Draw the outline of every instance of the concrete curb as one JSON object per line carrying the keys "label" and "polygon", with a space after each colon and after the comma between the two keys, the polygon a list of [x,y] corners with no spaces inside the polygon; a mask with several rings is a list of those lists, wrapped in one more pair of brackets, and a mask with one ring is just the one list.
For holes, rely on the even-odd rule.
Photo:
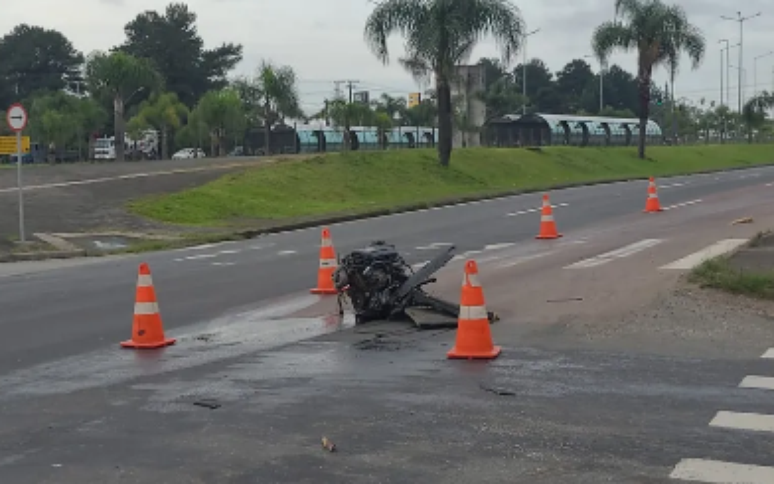
{"label": "concrete curb", "polygon": [[75,251],[48,251],[8,254],[0,255],[0,263],[47,260],[52,259],[66,259],[85,256],[87,251],[81,250]]}

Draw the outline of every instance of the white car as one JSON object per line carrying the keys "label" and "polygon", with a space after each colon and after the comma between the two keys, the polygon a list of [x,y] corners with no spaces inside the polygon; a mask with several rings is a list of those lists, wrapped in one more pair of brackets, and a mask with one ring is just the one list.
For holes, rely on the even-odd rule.
{"label": "white car", "polygon": [[205,158],[206,154],[201,149],[195,148],[185,148],[175,153],[172,157],[173,160],[184,159]]}

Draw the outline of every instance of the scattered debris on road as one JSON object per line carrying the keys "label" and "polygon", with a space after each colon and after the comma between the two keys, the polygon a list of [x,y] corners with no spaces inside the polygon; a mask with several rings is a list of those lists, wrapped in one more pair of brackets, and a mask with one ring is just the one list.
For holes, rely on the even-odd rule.
{"label": "scattered debris on road", "polygon": [[213,400],[205,399],[202,400],[194,401],[193,405],[213,410],[217,409],[221,407],[221,404],[218,403]]}
{"label": "scattered debris on road", "polygon": [[322,439],[322,447],[329,452],[334,452],[336,451],[336,447],[334,443],[327,438],[327,437],[323,436]]}
{"label": "scattered debris on road", "polygon": [[730,224],[732,225],[745,224],[753,223],[753,218],[751,217],[743,217],[745,218],[740,218],[735,220]]}
{"label": "scattered debris on road", "polygon": [[487,386],[483,384],[479,384],[481,389],[487,392],[493,393],[499,396],[516,396],[516,393],[508,389]]}

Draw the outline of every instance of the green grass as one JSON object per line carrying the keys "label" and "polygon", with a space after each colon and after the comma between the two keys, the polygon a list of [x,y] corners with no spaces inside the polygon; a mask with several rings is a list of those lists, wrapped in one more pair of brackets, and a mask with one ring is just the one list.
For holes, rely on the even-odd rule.
{"label": "green grass", "polygon": [[735,294],[743,295],[763,299],[774,299],[774,271],[756,272],[743,271],[733,268],[726,258],[717,258],[706,261],[692,270],[689,276],[689,281],[698,284],[703,287],[712,288]]}
{"label": "green grass", "polygon": [[301,161],[291,161],[250,169],[189,190],[134,201],[128,206],[134,213],[160,221],[187,225],[214,226],[245,219],[277,221],[312,217],[336,213],[358,213],[412,204],[437,202],[457,197],[485,195],[525,189],[545,190],[559,184],[610,180],[631,177],[664,176],[774,162],[774,152],[771,145],[704,145],[679,147],[648,147],[648,160],[638,160],[635,148],[593,148],[551,147],[540,150],[479,148],[454,150],[449,169],[439,167],[434,150],[404,150],[331,154]]}

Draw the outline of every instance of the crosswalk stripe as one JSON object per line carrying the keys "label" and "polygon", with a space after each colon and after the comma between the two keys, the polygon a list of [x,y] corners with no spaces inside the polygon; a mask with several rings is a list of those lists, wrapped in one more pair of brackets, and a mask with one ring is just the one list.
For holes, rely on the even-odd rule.
{"label": "crosswalk stripe", "polygon": [[675,479],[713,484],[769,484],[774,483],[774,467],[757,466],[702,459],[682,459],[668,477]]}
{"label": "crosswalk stripe", "polygon": [[750,376],[746,376],[740,384],[739,387],[742,388],[750,388],[759,389],[774,390],[774,377],[756,376],[752,375]]}
{"label": "crosswalk stripe", "polygon": [[743,430],[774,432],[774,415],[770,415],[753,413],[745,413],[725,411],[718,412],[709,425],[715,427],[719,427]]}
{"label": "crosswalk stripe", "polygon": [[594,257],[580,261],[565,267],[565,269],[575,269],[595,267],[609,262],[613,260],[630,256],[649,248],[662,243],[663,239],[645,239],[640,241]]}
{"label": "crosswalk stripe", "polygon": [[707,260],[727,253],[739,247],[748,242],[748,239],[724,239],[678,260],[666,265],[660,267],[660,269],[677,270],[689,270],[701,264]]}

